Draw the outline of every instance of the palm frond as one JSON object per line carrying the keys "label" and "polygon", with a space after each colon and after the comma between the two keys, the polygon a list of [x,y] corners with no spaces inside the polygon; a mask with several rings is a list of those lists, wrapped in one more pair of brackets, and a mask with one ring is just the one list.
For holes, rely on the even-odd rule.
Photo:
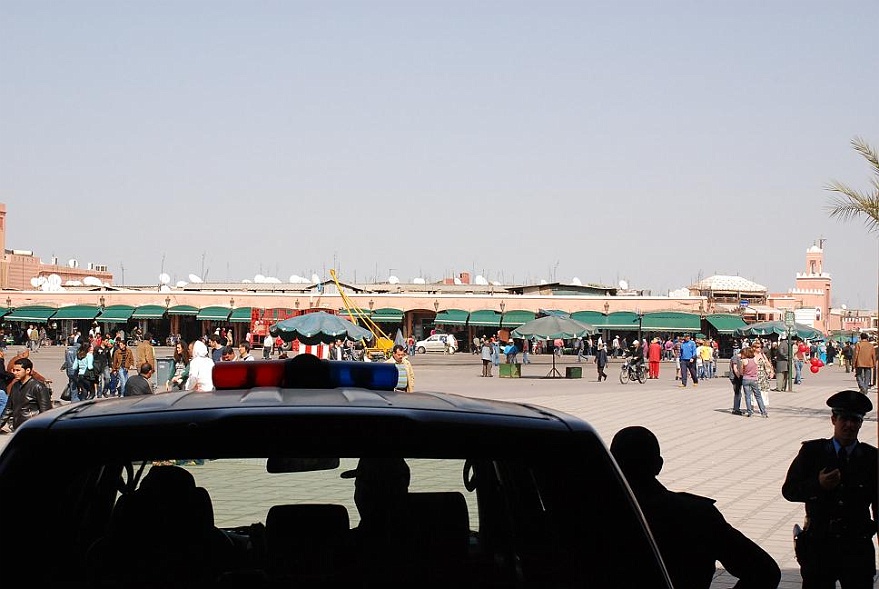
{"label": "palm frond", "polygon": [[838,181],[831,181],[824,189],[836,193],[836,194],[825,208],[831,218],[847,221],[862,218],[869,232],[879,231],[879,155],[863,138],[855,137],[851,142],[853,148],[865,158],[873,169],[874,175],[870,179],[870,183],[873,189],[869,193],[862,192]]}
{"label": "palm frond", "polygon": [[859,137],[855,137],[851,142],[854,149],[863,156],[874,169],[875,173],[879,175],[879,153],[871,147],[867,141]]}

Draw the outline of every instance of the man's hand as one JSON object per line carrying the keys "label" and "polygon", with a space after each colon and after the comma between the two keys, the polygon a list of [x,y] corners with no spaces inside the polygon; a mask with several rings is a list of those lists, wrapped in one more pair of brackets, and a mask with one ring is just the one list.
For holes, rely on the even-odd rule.
{"label": "man's hand", "polygon": [[820,487],[825,490],[833,490],[841,483],[841,473],[839,469],[829,470],[826,468],[819,473],[818,478]]}

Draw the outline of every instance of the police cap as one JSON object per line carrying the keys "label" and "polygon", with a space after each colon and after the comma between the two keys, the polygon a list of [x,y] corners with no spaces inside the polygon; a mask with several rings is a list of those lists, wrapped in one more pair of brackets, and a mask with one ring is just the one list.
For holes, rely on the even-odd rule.
{"label": "police cap", "polygon": [[826,402],[836,415],[851,416],[862,418],[865,414],[873,409],[873,405],[867,396],[858,391],[850,390],[845,390],[832,395]]}

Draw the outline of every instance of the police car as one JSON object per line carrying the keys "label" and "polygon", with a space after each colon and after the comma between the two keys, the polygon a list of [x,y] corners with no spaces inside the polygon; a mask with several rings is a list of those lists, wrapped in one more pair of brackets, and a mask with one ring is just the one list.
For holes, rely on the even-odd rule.
{"label": "police car", "polygon": [[396,368],[390,364],[322,361],[304,354],[288,361],[225,363],[214,366],[215,392],[176,392],[143,397],[77,403],[39,415],[19,427],[0,457],[0,494],[5,525],[0,544],[4,565],[4,586],[187,587],[371,587],[375,586],[574,587],[670,587],[669,579],[634,498],[601,440],[586,422],[536,406],[482,400],[446,394],[395,394]]}

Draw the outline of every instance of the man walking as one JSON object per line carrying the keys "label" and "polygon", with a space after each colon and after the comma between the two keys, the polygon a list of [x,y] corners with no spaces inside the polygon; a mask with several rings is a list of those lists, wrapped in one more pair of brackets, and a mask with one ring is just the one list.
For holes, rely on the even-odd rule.
{"label": "man walking", "polygon": [[684,389],[687,385],[687,377],[688,373],[691,375],[694,387],[698,386],[698,378],[696,370],[696,345],[689,334],[685,334],[684,341],[681,345],[680,358],[680,373],[681,382],[678,386]]}
{"label": "man walking", "polygon": [[135,365],[139,367],[148,364],[152,367],[156,367],[156,361],[154,349],[152,345],[152,336],[148,331],[144,336],[143,340],[137,345],[135,356]]}
{"label": "man walking", "polygon": [[33,362],[28,358],[21,358],[14,361],[12,367],[13,381],[5,408],[0,416],[0,429],[11,420],[12,429],[16,429],[24,422],[40,413],[50,410],[52,406],[51,393],[47,386],[33,377]]}
{"label": "man walking", "polygon": [[776,390],[783,392],[787,390],[789,367],[788,344],[787,339],[781,339],[776,349],[775,361],[776,383]]}
{"label": "man walking", "polygon": [[125,386],[128,379],[128,370],[135,368],[135,360],[134,355],[123,339],[117,340],[117,348],[112,357],[111,368],[111,373],[117,376],[119,395],[125,390]]}
{"label": "man walking", "polygon": [[868,397],[856,391],[846,390],[833,395],[826,402],[832,411],[833,438],[805,441],[789,469],[781,493],[788,501],[805,503],[806,524],[795,540],[796,556],[800,566],[804,589],[833,588],[839,580],[843,589],[873,587],[873,577],[876,573],[873,537],[877,530],[877,448],[856,439],[865,414],[873,409]]}
{"label": "man walking", "polygon": [[392,351],[392,357],[385,362],[395,364],[398,370],[398,381],[394,391],[413,393],[415,380],[412,366],[408,359],[405,347],[399,344],[394,344]]}
{"label": "man walking", "polygon": [[861,339],[855,346],[853,352],[852,361],[856,374],[856,378],[860,392],[866,395],[871,383],[871,374],[876,362],[876,357],[875,350],[866,333],[861,333]]}

